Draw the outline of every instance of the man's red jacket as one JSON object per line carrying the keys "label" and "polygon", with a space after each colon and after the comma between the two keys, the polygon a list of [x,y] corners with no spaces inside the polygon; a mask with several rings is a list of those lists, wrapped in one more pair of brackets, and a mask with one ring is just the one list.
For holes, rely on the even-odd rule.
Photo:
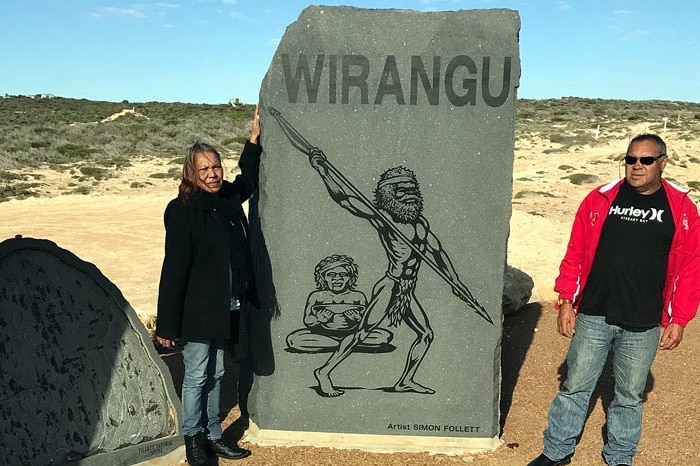
{"label": "man's red jacket", "polygon": [[[697,208],[688,195],[688,190],[684,190],[662,179],[675,225],[675,230],[668,259],[667,272],[663,294],[664,307],[661,318],[662,327],[674,322],[684,327],[696,314],[700,298],[700,218]],[[603,226],[612,202],[615,198],[624,180],[620,179],[596,188],[585,197],[578,209],[565,255],[561,263],[554,289],[558,292],[561,299],[572,299],[576,309],[591,269]]]}

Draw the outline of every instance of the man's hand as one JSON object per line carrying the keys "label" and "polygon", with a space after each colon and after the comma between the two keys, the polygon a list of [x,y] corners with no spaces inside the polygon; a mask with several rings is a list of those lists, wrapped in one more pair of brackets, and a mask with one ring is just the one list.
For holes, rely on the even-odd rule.
{"label": "man's hand", "polygon": [[574,336],[576,323],[576,315],[573,309],[573,305],[570,303],[564,303],[559,308],[557,320],[557,332],[563,336],[570,338]]}
{"label": "man's hand", "polygon": [[325,155],[320,149],[316,148],[312,148],[308,155],[310,163],[315,169],[320,171],[322,167],[324,167],[327,161],[327,159]]}
{"label": "man's hand", "polygon": [[683,337],[684,329],[681,325],[671,323],[664,329],[659,345],[659,349],[666,350],[671,350],[677,347],[681,342]]}

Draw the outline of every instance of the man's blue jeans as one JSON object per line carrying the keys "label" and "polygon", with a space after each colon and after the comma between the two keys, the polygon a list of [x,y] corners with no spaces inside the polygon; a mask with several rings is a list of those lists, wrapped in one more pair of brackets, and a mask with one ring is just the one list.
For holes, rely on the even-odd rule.
{"label": "man's blue jeans", "polygon": [[182,401],[183,419],[182,434],[188,436],[194,435],[200,432],[207,432],[209,439],[214,440],[221,438],[222,434],[220,416],[220,396],[221,380],[224,374],[224,342],[220,340],[188,341],[183,348],[184,374],[182,390]]}
{"label": "man's blue jeans", "polygon": [[660,327],[638,332],[626,330],[614,325],[606,324],[605,317],[579,314],[576,321],[576,331],[572,339],[567,356],[568,376],[561,389],[552,402],[548,417],[548,426],[544,432],[544,454],[551,459],[558,460],[573,453],[577,439],[583,428],[591,396],[606,362],[609,351],[613,349],[614,397],[607,411],[607,426],[608,440],[603,450],[603,457],[608,465],[631,464],[641,435],[643,394],[649,372],[658,347],[660,332]]}

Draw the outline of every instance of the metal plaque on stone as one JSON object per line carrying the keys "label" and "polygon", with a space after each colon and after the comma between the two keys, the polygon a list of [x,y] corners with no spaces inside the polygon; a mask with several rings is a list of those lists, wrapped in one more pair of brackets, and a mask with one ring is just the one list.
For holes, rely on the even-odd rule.
{"label": "metal plaque on stone", "polygon": [[253,395],[251,440],[263,444],[312,444],[389,451],[418,450],[460,452],[494,448],[499,444],[501,303],[511,207],[516,91],[520,74],[518,36],[520,24],[518,12],[502,9],[431,12],[310,6],[286,30],[264,79],[260,97],[263,153],[259,205],[260,224],[270,256],[281,316],[272,326],[276,372],[257,379]]}
{"label": "metal plaque on stone", "polygon": [[179,404],[168,369],[155,351],[145,328],[119,290],[93,265],[84,261],[50,241],[27,238],[13,238],[0,243],[0,417],[0,465],[53,465],[68,464],[117,466],[156,461],[178,462],[184,456],[178,418]]}

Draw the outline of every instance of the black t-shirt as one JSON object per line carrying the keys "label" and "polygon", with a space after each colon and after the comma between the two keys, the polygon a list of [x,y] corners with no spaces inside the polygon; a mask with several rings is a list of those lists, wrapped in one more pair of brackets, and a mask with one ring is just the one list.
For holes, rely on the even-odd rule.
{"label": "black t-shirt", "polygon": [[629,185],[623,183],[607,214],[590,274],[582,294],[578,312],[590,315],[604,315],[608,323],[631,329],[646,329],[659,325],[663,303],[663,291],[670,248],[675,228],[664,187],[649,195],[638,194]]}

